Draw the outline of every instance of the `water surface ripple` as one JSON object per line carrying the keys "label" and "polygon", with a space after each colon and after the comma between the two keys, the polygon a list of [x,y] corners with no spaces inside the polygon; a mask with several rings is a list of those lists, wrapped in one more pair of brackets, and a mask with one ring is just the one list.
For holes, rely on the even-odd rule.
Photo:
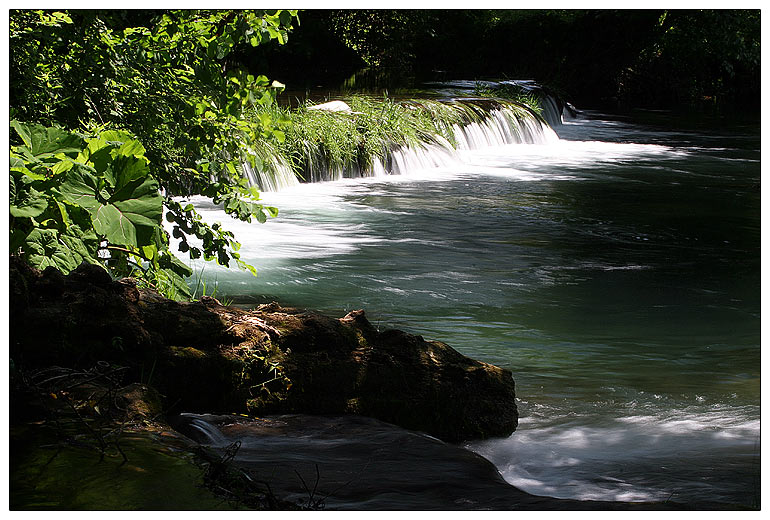
{"label": "water surface ripple", "polygon": [[467,445],[493,462],[506,480],[528,492],[558,497],[604,500],[666,499],[674,496],[755,505],[759,502],[760,332],[760,157],[758,128],[693,132],[638,125],[596,113],[559,127],[560,141],[544,145],[510,145],[463,152],[457,165],[393,176],[320,183],[263,195],[281,210],[278,218],[262,226],[228,222],[220,210],[200,204],[205,219],[224,222],[242,240],[242,257],[258,266],[258,278],[205,265],[205,277],[242,305],[270,300],[336,314],[363,307],[378,327],[396,327],[444,341],[467,355],[513,370],[522,418],[520,428],[511,437]]}

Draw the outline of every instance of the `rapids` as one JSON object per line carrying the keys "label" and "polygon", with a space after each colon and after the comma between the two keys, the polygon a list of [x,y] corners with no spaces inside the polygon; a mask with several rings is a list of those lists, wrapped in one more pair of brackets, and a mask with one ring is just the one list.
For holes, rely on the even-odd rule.
{"label": "rapids", "polygon": [[644,124],[599,113],[588,113],[554,128],[559,136],[514,143],[496,142],[484,128],[467,130],[487,135],[437,164],[403,162],[396,174],[299,185],[263,195],[265,200],[281,209],[278,217],[263,225],[235,222],[201,199],[193,200],[206,220],[223,222],[242,242],[241,256],[258,267],[259,277],[199,262],[195,267],[223,295],[244,306],[271,300],[337,315],[362,307],[379,327],[394,327],[446,342],[465,355],[511,369],[517,384],[521,426],[510,438],[469,443],[466,447],[493,462],[507,482],[532,494],[575,499],[717,501],[751,507],[759,506],[760,464],[760,156],[758,127],[683,130],[665,118]]}

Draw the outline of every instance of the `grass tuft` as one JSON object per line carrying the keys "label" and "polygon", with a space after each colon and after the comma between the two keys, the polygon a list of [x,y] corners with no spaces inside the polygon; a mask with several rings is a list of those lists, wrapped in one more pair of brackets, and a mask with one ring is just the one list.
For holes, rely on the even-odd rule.
{"label": "grass tuft", "polygon": [[246,168],[253,183],[265,189],[279,189],[285,182],[277,179],[288,170],[305,182],[314,182],[371,175],[375,163],[386,164],[392,152],[403,147],[416,148],[431,144],[451,149],[457,146],[456,129],[472,123],[479,123],[490,117],[490,111],[504,107],[509,118],[520,119],[534,117],[542,121],[539,106],[533,96],[509,100],[494,98],[444,102],[436,100],[422,99],[404,101],[360,95],[343,98],[352,112],[334,112],[310,109],[312,102],[305,102],[292,111],[275,105],[261,107],[255,110],[253,117],[268,116],[273,120],[282,122],[285,136],[282,142],[268,141],[253,144],[251,155],[253,164]]}

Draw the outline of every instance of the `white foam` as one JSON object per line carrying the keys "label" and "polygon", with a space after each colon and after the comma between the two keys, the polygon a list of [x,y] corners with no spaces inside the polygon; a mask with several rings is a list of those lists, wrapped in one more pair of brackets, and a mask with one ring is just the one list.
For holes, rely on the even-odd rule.
{"label": "white foam", "polygon": [[[701,473],[707,474],[721,465],[729,469],[732,460],[759,455],[759,421],[751,416],[756,412],[722,406],[715,406],[708,409],[697,407],[668,411],[653,415],[634,415],[607,420],[584,418],[565,424],[548,425],[537,419],[522,419],[517,432],[507,439],[470,443],[467,447],[492,461],[509,483],[533,494],[584,500],[666,500],[675,491],[684,493],[685,488],[695,488],[700,484],[691,478],[694,464],[702,463]],[[701,500],[713,499],[707,494]],[[706,489],[705,493],[713,493],[713,489]]]}

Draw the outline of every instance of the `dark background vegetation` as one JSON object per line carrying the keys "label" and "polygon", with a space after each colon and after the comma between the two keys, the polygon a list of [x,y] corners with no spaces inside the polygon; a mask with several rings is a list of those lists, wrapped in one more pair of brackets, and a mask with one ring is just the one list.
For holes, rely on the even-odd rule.
{"label": "dark background vegetation", "polygon": [[582,108],[617,108],[696,109],[749,112],[760,108],[760,10],[645,10],[308,10],[300,12],[300,23],[285,46],[273,46],[240,58],[297,90],[320,86],[334,88],[347,80],[348,86],[413,86],[425,81],[447,79],[534,79],[551,87]]}

